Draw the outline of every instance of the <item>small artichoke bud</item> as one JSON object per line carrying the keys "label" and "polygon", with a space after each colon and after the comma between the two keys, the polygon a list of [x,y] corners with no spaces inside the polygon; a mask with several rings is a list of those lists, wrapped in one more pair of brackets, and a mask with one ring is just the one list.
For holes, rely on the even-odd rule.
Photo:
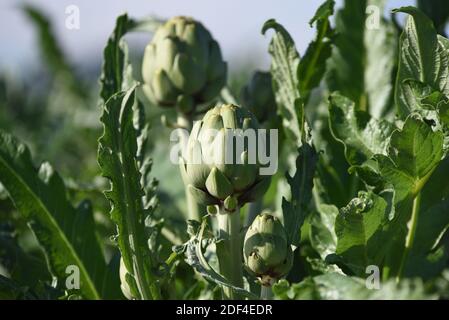
{"label": "small artichoke bud", "polygon": [[244,107],[249,109],[256,117],[260,123],[264,123],[276,116],[276,104],[272,86],[272,78],[269,72],[256,71],[253,75],[250,81],[246,86],[242,88],[241,95],[241,100]]}
{"label": "small artichoke bud", "polygon": [[205,208],[207,209],[207,213],[211,215],[214,215],[218,213],[218,211],[216,205],[209,205]]}
{"label": "small artichoke bud", "polygon": [[286,231],[280,221],[275,217],[267,213],[263,213],[257,216],[247,231],[245,236],[243,249],[245,264],[247,268],[256,275],[264,286],[269,286],[276,281],[287,274],[290,270],[292,266],[293,254],[290,244],[288,243]]}
{"label": "small artichoke bud", "polygon": [[[186,149],[186,153],[181,160],[181,172],[185,184],[198,203],[205,205],[220,205],[230,212],[241,206],[262,196],[268,188],[271,180],[270,176],[260,174],[260,165],[257,159],[257,151],[261,143],[269,143],[269,140],[259,141],[258,129],[259,125],[256,119],[247,109],[232,105],[220,105],[209,110],[204,116],[202,120],[195,123],[189,137]],[[245,132],[253,135],[251,140],[244,138]]]}
{"label": "small artichoke bud", "polygon": [[200,22],[188,17],[174,17],[158,28],[152,40],[146,47],[142,63],[143,91],[150,101],[164,107],[178,107],[179,111],[186,114],[191,113],[196,105],[209,101],[217,96],[226,81],[227,71],[227,66],[222,57],[220,48],[209,32]]}

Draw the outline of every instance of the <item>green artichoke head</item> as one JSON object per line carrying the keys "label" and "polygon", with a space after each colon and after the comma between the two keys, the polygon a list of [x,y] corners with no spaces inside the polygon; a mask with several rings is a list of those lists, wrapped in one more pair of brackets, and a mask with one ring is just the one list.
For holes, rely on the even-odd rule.
{"label": "green artichoke head", "polygon": [[280,221],[272,215],[267,213],[263,213],[257,216],[247,231],[245,236],[243,249],[245,264],[246,268],[252,272],[258,277],[262,284],[268,286],[287,274],[290,270],[292,266],[293,255],[291,247],[288,241],[286,232]]}
{"label": "green artichoke head", "polygon": [[152,40],[145,49],[142,66],[142,76],[144,81],[143,90],[146,96],[153,102],[161,106],[169,107],[176,106],[184,113],[190,113],[196,105],[213,99],[219,92],[226,82],[227,64],[223,60],[220,48],[209,32],[200,22],[188,17],[179,16],[169,19],[165,24],[158,28]]}
{"label": "green artichoke head", "polygon": [[241,95],[241,99],[243,106],[249,109],[256,117],[261,124],[271,119],[276,115],[276,104],[272,86],[272,78],[269,72],[256,71],[253,75],[250,81],[246,86],[242,88]]}
{"label": "green artichoke head", "polygon": [[269,140],[259,135],[259,125],[257,119],[246,109],[233,105],[226,104],[214,107],[207,112],[201,121],[195,122],[188,141],[185,154],[181,160],[181,170],[186,186],[200,204],[207,205],[222,205],[227,211],[232,211],[239,206],[255,200],[264,194],[270,183],[270,176],[260,174],[260,165],[257,159],[258,148],[269,148],[266,144]]}

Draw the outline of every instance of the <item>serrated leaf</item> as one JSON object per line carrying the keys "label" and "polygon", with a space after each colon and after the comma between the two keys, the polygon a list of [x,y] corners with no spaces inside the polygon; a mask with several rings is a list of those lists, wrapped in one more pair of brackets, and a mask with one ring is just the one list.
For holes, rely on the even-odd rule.
{"label": "serrated leaf", "polygon": [[377,120],[371,117],[367,112],[361,111],[355,105],[353,101],[337,93],[333,93],[329,99],[329,125],[334,138],[344,144],[345,148],[345,155],[350,165],[360,165],[369,159],[375,154],[385,154],[390,136],[394,129],[392,124],[384,120]]}
{"label": "serrated leaf", "polygon": [[384,180],[393,185],[396,192],[396,204],[406,199],[413,199],[422,189],[433,172],[441,161],[443,154],[443,133],[432,131],[431,127],[422,120],[412,115],[407,118],[401,131],[397,130],[391,135],[388,151],[388,156],[380,155],[375,156],[379,164],[379,170]]}
{"label": "serrated leaf", "polygon": [[158,266],[154,265],[154,257],[157,253],[150,250],[145,225],[146,220],[153,214],[154,208],[144,209],[144,201],[145,193],[141,184],[141,174],[137,155],[138,151],[137,132],[133,122],[135,109],[137,105],[134,87],[126,92],[120,92],[114,95],[106,102],[101,120],[104,127],[103,135],[99,140],[98,160],[104,176],[111,181],[111,189],[104,193],[111,203],[111,217],[118,229],[118,244],[127,270],[134,278],[139,287],[140,294],[142,299],[157,299],[159,295],[158,281],[155,274],[155,270]]}
{"label": "serrated leaf", "polygon": [[117,18],[114,30],[109,38],[106,46],[103,52],[103,60],[102,73],[100,79],[101,88],[100,89],[100,97],[102,98],[102,102],[105,103],[110,97],[116,93],[128,88],[123,88],[124,78],[126,74],[128,61],[127,60],[127,51],[126,44],[122,38],[125,34],[135,26],[135,21],[129,18],[127,14],[123,14]]}
{"label": "serrated leaf", "polygon": [[269,29],[273,29],[275,33],[270,43],[269,52],[272,57],[271,68],[271,72],[273,80],[273,89],[278,107],[283,118],[284,128],[295,143],[299,145],[302,140],[304,117],[303,103],[300,96],[299,87],[298,70],[300,59],[293,40],[285,28],[273,19],[266,21],[262,29],[262,34],[265,34]]}
{"label": "serrated leaf", "polygon": [[282,211],[285,227],[289,241],[292,245],[299,246],[300,237],[300,230],[310,209],[309,207],[312,198],[313,180],[318,157],[314,147],[305,142],[298,150],[298,156],[296,160],[296,172],[292,177],[287,174],[286,178],[290,188],[291,194],[290,201],[283,197],[282,202]]}
{"label": "serrated leaf", "polygon": [[394,275],[400,278],[409,252],[412,249],[419,215],[419,204],[420,194],[430,177],[441,161],[443,154],[443,134],[439,131],[435,131],[417,115],[412,114],[406,120],[401,130],[396,130],[391,137],[387,155],[375,155],[378,165],[378,171],[386,187],[392,187],[394,191],[395,216],[386,232],[389,238],[388,251],[385,262],[386,267],[384,276],[388,277]]}
{"label": "serrated leaf", "polygon": [[51,272],[59,281],[62,287],[65,283],[67,266],[73,265],[78,267],[80,272],[80,292],[84,297],[92,299],[99,299],[105,273],[105,264],[102,251],[96,237],[92,212],[79,211],[72,206],[67,199],[65,186],[61,178],[48,163],[44,163],[38,171],[33,165],[28,148],[6,133],[0,132],[0,180],[8,192],[15,205],[28,222],[35,235],[45,252]]}
{"label": "serrated leaf", "polygon": [[413,92],[410,87],[406,85],[405,81],[411,79],[426,84],[447,96],[449,95],[449,53],[446,39],[438,35],[430,19],[425,16],[422,12],[413,7],[403,7],[393,12],[401,12],[409,14],[406,25],[400,39],[400,51],[398,71],[396,83],[395,100],[398,110],[399,116],[404,119],[413,111],[411,108],[414,104],[414,97]]}

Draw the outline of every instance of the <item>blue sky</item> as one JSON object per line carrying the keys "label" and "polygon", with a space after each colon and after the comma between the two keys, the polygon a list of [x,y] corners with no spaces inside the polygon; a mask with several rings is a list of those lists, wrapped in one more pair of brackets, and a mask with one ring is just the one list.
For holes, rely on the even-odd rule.
{"label": "blue sky", "polygon": [[[300,52],[304,51],[314,34],[308,23],[322,0],[127,0],[61,0],[55,1],[31,0],[26,3],[31,3],[43,9],[51,19],[58,37],[65,51],[76,65],[81,65],[88,60],[100,59],[103,46],[114,26],[115,18],[120,14],[127,11],[131,17],[143,17],[147,15],[156,15],[164,18],[176,15],[191,15],[205,24],[220,43],[225,59],[229,62],[231,69],[237,69],[242,63],[249,64],[255,68],[267,69],[269,64],[269,58],[267,51],[269,36],[265,37],[260,34],[261,27],[267,19],[274,18],[285,26],[292,35]],[[36,39],[32,27],[17,7],[24,1],[2,0],[0,4],[0,70],[12,72],[25,69],[39,62],[39,54],[36,49]],[[80,30],[68,30],[65,26],[65,8],[70,5],[77,5],[80,10]],[[388,0],[388,9],[405,5],[415,4],[415,0]],[[128,40],[143,43],[147,41],[148,35],[143,34],[132,37]],[[341,5],[342,0],[337,0],[337,6]]]}

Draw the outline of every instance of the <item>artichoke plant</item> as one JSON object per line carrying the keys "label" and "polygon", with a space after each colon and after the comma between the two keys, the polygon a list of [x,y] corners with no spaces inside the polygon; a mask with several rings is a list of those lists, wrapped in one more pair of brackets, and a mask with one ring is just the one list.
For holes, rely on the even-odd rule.
{"label": "artichoke plant", "polygon": [[[225,104],[213,108],[207,112],[202,120],[195,123],[188,141],[185,155],[181,162],[181,170],[184,181],[188,189],[198,202],[204,205],[218,205],[228,211],[232,211],[246,203],[254,200],[264,194],[270,184],[270,176],[264,176],[259,173],[260,165],[255,158],[259,147],[270,148],[266,144],[266,137],[258,135],[259,124],[256,118],[246,109],[233,105]],[[233,146],[230,141],[234,137],[243,138],[243,132],[248,129],[253,129],[255,134],[255,140],[245,144],[241,150],[237,149],[238,141],[234,140]],[[229,154],[234,155],[231,163],[226,159]]]}
{"label": "artichoke plant", "polygon": [[272,78],[269,72],[256,71],[253,75],[250,81],[246,86],[242,88],[241,95],[241,99],[243,106],[249,109],[256,117],[261,124],[272,119],[276,116],[276,104],[272,86]]}
{"label": "artichoke plant", "polygon": [[179,16],[168,20],[165,24],[158,28],[152,40],[145,49],[142,66],[142,76],[144,81],[143,90],[145,94],[152,102],[164,107],[177,107],[183,113],[190,114],[198,104],[211,100],[218,94],[225,83],[227,72],[227,64],[223,60],[219,45],[212,37],[209,31],[199,22],[191,18]]}
{"label": "artichoke plant", "polygon": [[123,258],[120,258],[119,276],[120,278],[120,287],[123,294],[128,300],[130,300],[134,299],[134,296],[132,295],[130,287],[126,279],[127,271]]}
{"label": "artichoke plant", "polygon": [[263,213],[258,215],[248,229],[245,236],[244,243],[243,252],[245,264],[247,268],[258,277],[263,286],[271,286],[271,284],[287,274],[292,267],[293,255],[291,247],[288,241],[286,232],[280,221],[272,215],[267,213]]}

